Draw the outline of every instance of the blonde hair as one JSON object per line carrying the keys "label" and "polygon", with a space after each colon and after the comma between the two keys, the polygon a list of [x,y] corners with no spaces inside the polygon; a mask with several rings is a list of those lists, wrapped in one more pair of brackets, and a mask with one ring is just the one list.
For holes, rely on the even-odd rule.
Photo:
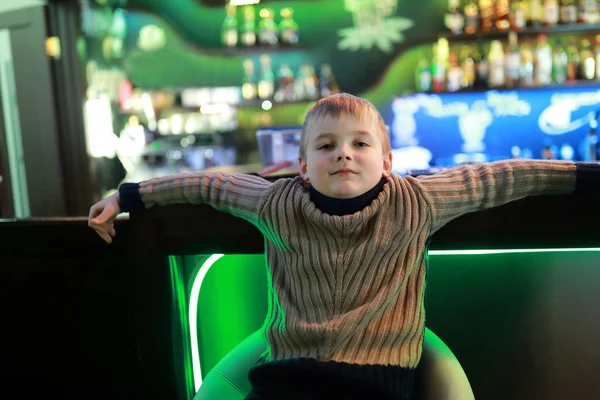
{"label": "blonde hair", "polygon": [[302,127],[300,145],[300,157],[305,158],[309,135],[315,122],[322,118],[339,118],[342,116],[351,116],[360,121],[371,120],[382,140],[383,154],[385,154],[391,150],[390,142],[387,130],[383,119],[378,111],[373,104],[366,100],[347,93],[342,93],[329,96],[320,100],[307,112],[304,123]]}

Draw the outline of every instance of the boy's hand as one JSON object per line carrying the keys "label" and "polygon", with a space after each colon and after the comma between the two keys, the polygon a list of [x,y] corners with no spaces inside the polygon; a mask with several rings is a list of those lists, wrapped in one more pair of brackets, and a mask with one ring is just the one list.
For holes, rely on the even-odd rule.
{"label": "boy's hand", "polygon": [[90,210],[88,220],[88,226],[94,229],[102,239],[104,239],[108,244],[112,243],[112,239],[116,234],[114,227],[114,220],[120,211],[119,200],[119,194],[117,191],[116,193],[93,205]]}

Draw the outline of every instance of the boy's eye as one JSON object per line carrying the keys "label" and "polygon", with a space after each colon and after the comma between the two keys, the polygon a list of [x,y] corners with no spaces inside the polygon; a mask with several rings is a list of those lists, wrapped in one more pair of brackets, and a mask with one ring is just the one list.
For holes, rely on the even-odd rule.
{"label": "boy's eye", "polygon": [[331,148],[331,144],[322,144],[317,147],[317,150],[326,150]]}
{"label": "boy's eye", "polygon": [[359,147],[368,147],[368,144],[365,142],[358,142],[355,144]]}

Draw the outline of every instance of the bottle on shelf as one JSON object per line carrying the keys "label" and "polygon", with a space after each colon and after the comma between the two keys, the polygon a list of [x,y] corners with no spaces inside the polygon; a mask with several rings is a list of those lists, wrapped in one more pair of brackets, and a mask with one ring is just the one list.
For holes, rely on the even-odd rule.
{"label": "bottle on shelf", "polygon": [[253,5],[247,5],[243,7],[243,21],[241,29],[241,42],[243,46],[250,47],[255,46],[257,39],[256,35],[255,12]]}
{"label": "bottle on shelf", "polygon": [[510,29],[510,18],[511,4],[510,0],[496,0],[495,7],[495,28],[500,31],[504,31]]}
{"label": "bottle on shelf", "polygon": [[559,14],[560,16],[558,0],[543,0],[543,19],[544,25],[549,26],[554,26],[558,24],[559,20]]}
{"label": "bottle on shelf", "polygon": [[223,46],[228,48],[232,48],[236,46],[238,42],[238,30],[236,14],[236,6],[232,5],[226,5],[226,16],[223,23],[221,34],[221,38]]}
{"label": "bottle on shelf", "polygon": [[274,100],[277,102],[290,102],[296,100],[294,91],[295,77],[293,72],[287,63],[282,63],[277,73],[277,89],[274,95]]}
{"label": "bottle on shelf", "polygon": [[266,55],[262,55],[260,58],[261,70],[261,77],[258,83],[258,97],[262,100],[272,99],[274,94],[275,88],[275,79],[274,74],[271,67],[271,62],[270,57]]}
{"label": "bottle on shelf", "polygon": [[309,100],[316,100],[320,97],[319,82],[315,69],[311,64],[306,64],[303,66],[305,70],[304,77],[304,87],[306,98]]}
{"label": "bottle on shelf", "polygon": [[460,69],[458,54],[455,52],[450,52],[448,59],[448,69],[446,87],[448,92],[455,92],[461,89],[462,77],[463,72],[461,68]]}
{"label": "bottle on shelf", "polygon": [[578,17],[578,9],[577,5],[576,0],[561,0],[559,15],[560,13],[560,24],[573,24],[577,23]]}
{"label": "bottle on shelf", "polygon": [[463,46],[461,53],[461,57],[462,79],[461,84],[462,88],[466,89],[474,87],[476,75],[475,66],[475,61],[471,50],[469,46]]}
{"label": "bottle on shelf", "polygon": [[430,63],[424,52],[422,52],[417,63],[415,74],[415,78],[416,90],[419,92],[427,92],[432,90],[432,76]]}
{"label": "bottle on shelf", "polygon": [[572,40],[567,47],[566,51],[568,60],[567,67],[567,82],[575,82],[579,77],[580,66],[579,57],[579,52],[574,42]]}
{"label": "bottle on shelf", "polygon": [[558,40],[556,44],[553,49],[552,74],[552,81],[558,84],[562,84],[566,82],[567,78],[568,61],[568,57],[561,40]]}
{"label": "bottle on shelf", "polygon": [[534,55],[530,44],[527,40],[521,47],[521,55],[520,74],[519,72],[520,80],[520,85],[523,87],[530,87],[535,84],[534,75]]}
{"label": "bottle on shelf", "polygon": [[493,88],[497,87],[501,87],[505,85],[505,57],[502,43],[498,40],[492,40],[490,44],[490,49],[488,57],[489,69],[488,86]]}
{"label": "bottle on shelf", "polygon": [[261,19],[258,25],[258,40],[261,45],[272,46],[276,45],[278,42],[278,27],[274,20],[274,13],[272,9],[266,8],[260,9],[259,15]]}
{"label": "bottle on shelf", "polygon": [[546,86],[552,84],[552,49],[547,40],[547,35],[542,34],[538,36],[538,43],[535,52],[535,65],[534,69],[535,75],[535,84],[538,86]]}
{"label": "bottle on shelf", "polygon": [[483,88],[487,86],[488,79],[489,75],[489,64],[485,52],[484,43],[479,40],[477,48],[474,55],[475,67],[476,75],[474,85],[475,88]]}
{"label": "bottle on shelf", "polygon": [[544,10],[543,9],[542,0],[529,0],[528,5],[527,26],[535,28],[541,27],[543,19],[543,14]]}
{"label": "bottle on shelf", "polygon": [[298,26],[296,22],[293,18],[293,10],[288,7],[282,9],[280,13],[282,18],[282,19],[279,25],[279,31],[280,41],[282,44],[292,46],[297,44],[299,40],[299,31]]}
{"label": "bottle on shelf", "polygon": [[244,101],[249,102],[254,101],[257,97],[257,86],[255,72],[254,64],[251,59],[245,59],[243,64],[244,73],[242,81],[242,97]]}
{"label": "bottle on shelf", "polygon": [[336,79],[329,64],[323,64],[320,69],[319,84],[321,97],[326,97],[331,95],[341,93],[340,89]]}
{"label": "bottle on shelf", "polygon": [[480,18],[478,5],[476,0],[467,0],[464,7],[465,24],[464,31],[467,34],[474,34],[479,31],[480,27]]}
{"label": "bottle on shelf", "polygon": [[594,24],[600,22],[600,17],[599,8],[597,0],[579,0],[579,17],[578,19],[580,23],[589,24]]}
{"label": "bottle on shelf", "polygon": [[595,37],[594,56],[595,54],[596,69],[595,76],[596,80],[600,81],[600,35],[596,35]]}
{"label": "bottle on shelf", "polygon": [[526,26],[526,22],[525,3],[521,0],[512,0],[511,2],[509,19],[510,21],[510,28],[513,30],[523,30]]}
{"label": "bottle on shelf", "polygon": [[495,9],[495,0],[479,0],[479,9],[481,29],[484,32],[489,32],[494,29],[495,23],[495,18],[496,14]]}
{"label": "bottle on shelf", "polygon": [[596,61],[595,56],[591,49],[591,44],[589,40],[585,39],[581,41],[580,62],[580,71],[579,75],[581,80],[595,80],[596,65]]}
{"label": "bottle on shelf", "polygon": [[509,43],[508,50],[506,56],[506,82],[507,86],[512,87],[516,87],[519,85],[520,77],[520,71],[521,57],[520,50],[518,44],[517,34],[514,32],[509,32]]}
{"label": "bottle on shelf", "polygon": [[462,33],[465,23],[465,18],[462,12],[460,5],[460,0],[449,0],[448,5],[448,11],[445,16],[444,21],[446,28],[450,30],[453,34],[458,34]]}
{"label": "bottle on shelf", "polygon": [[449,48],[448,40],[444,38],[440,38],[436,44],[434,45],[432,62],[431,66],[432,80],[432,87],[434,92],[443,92],[446,88],[446,77],[448,60]]}

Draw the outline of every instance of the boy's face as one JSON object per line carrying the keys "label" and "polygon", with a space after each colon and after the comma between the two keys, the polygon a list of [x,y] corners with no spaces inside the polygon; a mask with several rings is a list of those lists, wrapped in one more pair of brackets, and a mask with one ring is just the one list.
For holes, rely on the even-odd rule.
{"label": "boy's face", "polygon": [[371,189],[379,182],[382,177],[387,177],[391,173],[392,159],[391,151],[384,155],[382,140],[374,125],[368,121],[361,122],[350,116],[343,116],[339,118],[321,118],[313,123],[309,135],[305,152],[305,158],[300,157],[300,174],[303,178],[308,180],[315,189],[324,195],[335,198],[352,198],[363,194]]}

